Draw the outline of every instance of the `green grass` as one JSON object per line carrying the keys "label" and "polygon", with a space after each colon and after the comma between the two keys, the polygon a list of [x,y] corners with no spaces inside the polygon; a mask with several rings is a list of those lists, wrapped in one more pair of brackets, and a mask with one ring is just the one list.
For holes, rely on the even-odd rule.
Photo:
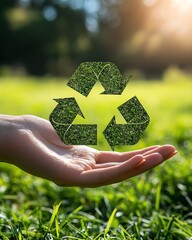
{"label": "green grass", "polygon": [[4,163],[0,165],[1,176],[0,181],[0,239],[107,239],[144,239],[159,240],[190,239],[192,235],[192,114],[192,80],[175,81],[166,76],[166,81],[155,81],[145,82],[132,80],[121,96],[99,96],[103,88],[98,84],[87,98],[66,87],[66,82],[61,79],[22,79],[11,77],[3,77],[0,82],[0,113],[16,115],[25,114],[33,114],[47,119],[56,104],[52,99],[62,97],[75,97],[84,113],[85,119],[77,116],[76,123],[96,123],[99,127],[99,134],[98,145],[93,147],[100,149],[110,150],[102,132],[111,118],[116,115],[119,122],[123,122],[122,116],[116,111],[117,107],[136,94],[151,118],[151,122],[144,135],[137,145],[119,147],[115,150],[126,151],[151,145],[169,143],[177,146],[178,154],[173,159],[150,171],[139,176],[121,183],[95,189],[67,188],[61,188],[50,182],[32,176],[23,172],[17,168]]}

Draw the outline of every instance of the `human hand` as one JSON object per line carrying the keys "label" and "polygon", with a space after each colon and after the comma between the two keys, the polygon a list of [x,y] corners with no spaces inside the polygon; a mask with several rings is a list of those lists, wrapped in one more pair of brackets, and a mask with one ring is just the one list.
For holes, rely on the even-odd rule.
{"label": "human hand", "polygon": [[49,121],[30,115],[19,117],[19,123],[6,140],[5,148],[7,147],[8,152],[3,154],[5,161],[14,164],[29,173],[52,181],[61,186],[69,186],[96,187],[106,185],[122,181],[131,178],[144,172],[160,164],[167,159],[173,156],[176,152],[175,148],[170,145],[148,147],[140,150],[127,152],[123,153],[102,151],[98,151],[92,148],[85,146],[78,146],[66,145],[62,143]]}

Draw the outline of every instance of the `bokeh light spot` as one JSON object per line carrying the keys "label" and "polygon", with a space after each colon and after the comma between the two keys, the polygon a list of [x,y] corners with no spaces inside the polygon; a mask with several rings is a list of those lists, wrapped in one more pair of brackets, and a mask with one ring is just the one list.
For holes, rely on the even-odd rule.
{"label": "bokeh light spot", "polygon": [[55,8],[52,6],[47,6],[45,7],[44,7],[43,11],[43,15],[46,20],[51,21],[55,20],[57,16],[57,12]]}
{"label": "bokeh light spot", "polygon": [[87,28],[89,32],[96,33],[99,31],[99,25],[97,17],[96,17],[92,15],[87,15],[86,18],[85,22],[86,28]]}
{"label": "bokeh light spot", "polygon": [[99,11],[100,7],[100,2],[96,0],[86,0],[84,3],[84,8],[86,12],[90,14],[97,13]]}

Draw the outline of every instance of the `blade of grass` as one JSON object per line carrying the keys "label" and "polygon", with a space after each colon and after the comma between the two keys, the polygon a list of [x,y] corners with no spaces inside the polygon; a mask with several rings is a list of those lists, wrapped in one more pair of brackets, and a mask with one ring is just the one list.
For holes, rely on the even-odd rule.
{"label": "blade of grass", "polygon": [[161,189],[161,185],[158,185],[156,195],[155,208],[156,211],[159,211],[160,205],[160,201]]}
{"label": "blade of grass", "polygon": [[105,229],[104,233],[105,237],[106,235],[109,231],[113,221],[115,214],[117,210],[116,208],[115,208],[112,213],[108,221],[107,225]]}
{"label": "blade of grass", "polygon": [[121,235],[123,238],[121,239],[127,239],[128,236],[128,239],[131,239],[131,236],[130,235],[122,225],[120,225]]}
{"label": "blade of grass", "polygon": [[88,235],[83,232],[72,224],[68,222],[67,225],[77,233],[81,235],[83,237],[85,238],[83,239],[91,239]]}
{"label": "blade of grass", "polygon": [[68,220],[73,217],[74,217],[74,215],[80,211],[83,207],[84,206],[80,206],[78,207],[68,215],[67,220]]}
{"label": "blade of grass", "polygon": [[177,218],[175,220],[175,224],[183,234],[185,234],[186,237],[191,237],[192,235],[192,227],[188,227],[190,226],[186,223],[181,221]]}
{"label": "blade of grass", "polygon": [[58,212],[59,208],[61,204],[61,202],[58,204],[53,206],[53,212],[50,220],[48,225],[48,229],[50,230],[53,223]]}
{"label": "blade of grass", "polygon": [[174,221],[175,221],[175,216],[172,216],[168,223],[167,230],[166,231],[165,240],[166,240],[170,239],[168,238],[170,234],[171,229]]}
{"label": "blade of grass", "polygon": [[56,237],[59,238],[59,228],[58,219],[56,217],[55,221],[55,225]]}

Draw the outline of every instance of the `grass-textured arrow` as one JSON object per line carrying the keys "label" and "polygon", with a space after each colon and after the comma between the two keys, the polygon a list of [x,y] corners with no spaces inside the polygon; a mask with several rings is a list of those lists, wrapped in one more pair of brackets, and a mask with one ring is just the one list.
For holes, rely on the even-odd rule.
{"label": "grass-textured arrow", "polygon": [[115,115],[107,126],[103,133],[110,146],[113,151],[114,147],[118,145],[133,145],[137,143],[141,137],[144,131],[148,125],[150,120],[149,116],[135,95],[134,97],[127,101],[123,104],[118,107],[118,109],[124,118],[126,120],[127,124],[116,124],[116,122]]}
{"label": "grass-textured arrow", "polygon": [[110,62],[85,62],[80,64],[80,65],[74,73],[71,78],[67,84],[67,85],[75,90],[85,96],[89,96],[88,95],[97,81],[100,81],[105,91],[100,94],[119,95],[122,93],[126,86],[129,80],[129,78],[124,78],[121,74],[116,65]]}
{"label": "grass-textured arrow", "polygon": [[75,98],[66,98],[60,99],[62,98],[58,99],[53,99],[58,103],[57,105],[50,115],[49,119],[52,125],[59,136],[64,143],[67,144],[79,145],[83,144],[88,145],[97,145],[97,125],[95,124],[72,124],[73,121],[77,115],[78,114],[82,116],[84,118],[79,106],[76,101]]}

